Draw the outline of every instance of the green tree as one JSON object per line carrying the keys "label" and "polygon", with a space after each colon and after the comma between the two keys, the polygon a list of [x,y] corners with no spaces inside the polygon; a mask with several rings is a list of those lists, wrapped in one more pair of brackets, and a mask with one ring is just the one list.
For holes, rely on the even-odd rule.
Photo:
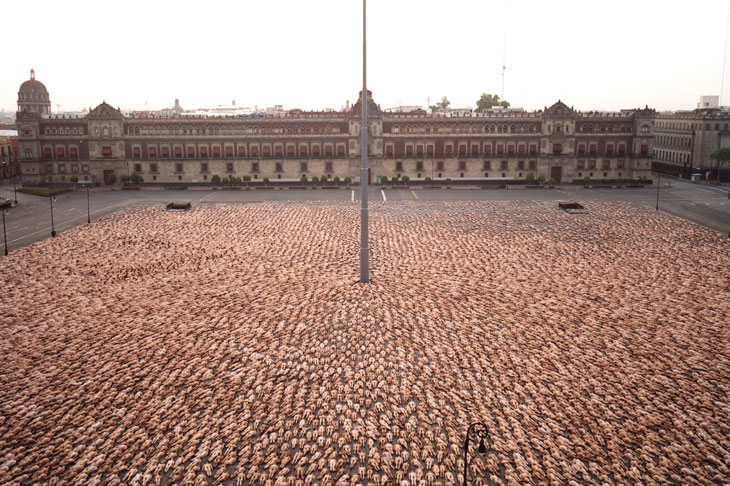
{"label": "green tree", "polygon": [[339,176],[335,176],[333,179],[333,181],[335,184],[339,184],[341,180],[340,180]]}
{"label": "green tree", "polygon": [[315,185],[319,183],[319,178],[317,176],[313,176],[311,180],[311,182]]}
{"label": "green tree", "polygon": [[344,181],[347,185],[351,184],[352,180],[352,178],[348,176],[349,177],[345,177]]}
{"label": "green tree", "polygon": [[78,177],[74,175],[72,177],[71,175],[70,181],[73,183],[77,183],[78,181]]}
{"label": "green tree", "polygon": [[211,182],[214,184],[220,184],[221,180],[221,179],[219,175],[213,175],[211,179]]}
{"label": "green tree", "polygon": [[534,173],[528,173],[526,176],[526,181],[529,182],[533,182],[535,179]]}
{"label": "green tree", "polygon": [[720,177],[720,167],[730,160],[730,148],[723,147],[725,148],[720,148],[714,151],[710,154],[710,159],[716,161],[717,180],[719,181]]}
{"label": "green tree", "polygon": [[388,181],[388,180],[387,176],[381,176],[380,181],[382,185],[385,185]]}
{"label": "green tree", "polygon": [[265,178],[267,177],[263,178],[263,181],[264,185],[268,185],[270,181],[269,178]]}
{"label": "green tree", "polygon": [[130,181],[134,184],[139,184],[144,182],[143,176],[138,173],[134,172],[133,172],[131,176]]}
{"label": "green tree", "polygon": [[433,113],[439,112],[444,110],[448,108],[451,104],[449,100],[444,96],[441,101],[431,106],[430,107]]}
{"label": "green tree", "polygon": [[113,172],[109,174],[108,175],[106,181],[107,184],[110,185],[114,185],[116,182],[116,176]]}
{"label": "green tree", "polygon": [[477,110],[484,110],[489,109],[495,106],[501,106],[506,108],[510,106],[510,103],[506,101],[501,101],[498,95],[494,94],[490,94],[482,93],[481,97],[477,101]]}
{"label": "green tree", "polygon": [[402,178],[402,180],[406,185],[410,180],[409,176],[405,175]]}

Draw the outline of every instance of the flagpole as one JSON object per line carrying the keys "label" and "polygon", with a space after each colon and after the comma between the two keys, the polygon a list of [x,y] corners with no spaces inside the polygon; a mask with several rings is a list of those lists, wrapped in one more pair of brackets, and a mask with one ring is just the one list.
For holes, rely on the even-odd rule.
{"label": "flagpole", "polygon": [[366,0],[363,0],[363,84],[361,101],[362,115],[361,133],[362,137],[361,146],[361,174],[360,178],[361,190],[361,240],[360,263],[360,283],[369,283],[369,257],[368,234],[368,161],[367,157],[368,137],[367,111],[368,103],[368,95],[366,81]]}

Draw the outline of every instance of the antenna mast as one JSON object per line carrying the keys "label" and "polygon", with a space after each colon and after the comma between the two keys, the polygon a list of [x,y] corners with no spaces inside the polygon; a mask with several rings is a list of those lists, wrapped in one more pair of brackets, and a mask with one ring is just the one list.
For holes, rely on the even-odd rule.
{"label": "antenna mast", "polygon": [[504,34],[503,49],[503,56],[502,77],[502,83],[501,100],[504,101],[504,86],[505,80],[506,58],[506,33]]}
{"label": "antenna mast", "polygon": [[724,87],[725,71],[727,53],[727,49],[728,29],[730,26],[730,12],[729,12],[726,23],[726,32],[724,49],[722,73],[721,86],[719,98],[719,106],[722,106],[722,100]]}

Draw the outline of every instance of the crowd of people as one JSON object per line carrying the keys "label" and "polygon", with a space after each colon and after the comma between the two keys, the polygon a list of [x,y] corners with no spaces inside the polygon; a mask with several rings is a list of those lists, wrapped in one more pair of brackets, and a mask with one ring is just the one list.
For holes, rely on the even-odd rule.
{"label": "crowd of people", "polygon": [[186,212],[167,212],[161,207],[131,208],[10,253],[0,268],[0,485],[267,485],[271,486],[450,485],[463,483],[465,433],[469,423],[482,422],[488,431],[484,454],[473,442],[467,460],[469,485],[568,484],[719,485],[730,482],[730,325],[730,244],[721,234],[660,212],[628,204],[586,203],[586,214],[568,214],[551,202],[421,202],[372,203],[371,210],[371,284],[358,283],[359,210],[355,203],[272,203],[238,206],[200,206]]}

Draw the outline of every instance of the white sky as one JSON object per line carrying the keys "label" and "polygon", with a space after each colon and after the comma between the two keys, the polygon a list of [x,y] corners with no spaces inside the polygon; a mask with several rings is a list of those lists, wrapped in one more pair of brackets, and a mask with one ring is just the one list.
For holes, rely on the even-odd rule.
{"label": "white sky", "polygon": [[[340,109],[346,101],[355,102],[362,85],[362,4],[360,0],[298,0],[180,1],[145,0],[107,1],[42,0],[31,2],[2,2],[3,24],[0,35],[5,47],[0,70],[0,109],[15,111],[19,85],[28,78],[31,66],[50,92],[53,110],[77,110],[106,102],[129,109],[157,109],[172,105],[177,96],[185,110],[227,104],[264,107],[282,103],[286,109]],[[474,106],[481,92],[500,93],[503,39],[507,42],[505,97],[515,106],[538,110],[560,99],[579,110],[616,109],[648,105],[659,110],[695,108],[700,96],[720,93],[727,18],[730,11],[730,0],[551,0],[368,0],[368,87],[382,108],[404,105],[425,105],[447,95],[453,106]],[[730,101],[730,81],[725,82],[723,104]]]}

